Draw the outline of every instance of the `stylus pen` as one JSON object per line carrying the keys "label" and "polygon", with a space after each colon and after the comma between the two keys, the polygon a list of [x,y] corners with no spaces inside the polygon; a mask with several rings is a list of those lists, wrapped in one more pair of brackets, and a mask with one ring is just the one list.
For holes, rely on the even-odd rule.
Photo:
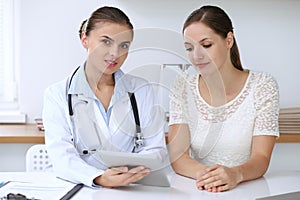
{"label": "stylus pen", "polygon": [[84,185],[85,184],[80,183],[82,184],[79,184],[75,185],[72,189],[63,196],[60,200],[68,200],[72,198]]}

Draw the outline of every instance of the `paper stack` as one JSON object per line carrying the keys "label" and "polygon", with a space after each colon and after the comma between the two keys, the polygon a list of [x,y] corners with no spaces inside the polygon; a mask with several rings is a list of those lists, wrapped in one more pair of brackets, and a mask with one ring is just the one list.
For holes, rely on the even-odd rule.
{"label": "paper stack", "polygon": [[35,120],[37,127],[40,131],[44,131],[45,129],[44,130],[43,120],[40,118],[36,118]]}
{"label": "paper stack", "polygon": [[279,130],[281,134],[300,134],[300,108],[281,108],[279,114]]}

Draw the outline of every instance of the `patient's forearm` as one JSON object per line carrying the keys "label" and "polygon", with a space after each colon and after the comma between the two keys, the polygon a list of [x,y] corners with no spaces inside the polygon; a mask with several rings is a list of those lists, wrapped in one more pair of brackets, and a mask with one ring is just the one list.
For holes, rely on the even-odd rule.
{"label": "patient's forearm", "polygon": [[200,174],[206,167],[206,166],[201,164],[197,161],[189,157],[184,155],[172,163],[172,166],[175,172],[181,175],[195,179],[197,179],[198,174]]}
{"label": "patient's forearm", "polygon": [[238,170],[241,175],[241,182],[242,182],[255,179],[260,177],[264,175],[268,168],[269,162],[270,161],[266,158],[262,156],[254,158],[239,166],[233,167],[234,169]]}

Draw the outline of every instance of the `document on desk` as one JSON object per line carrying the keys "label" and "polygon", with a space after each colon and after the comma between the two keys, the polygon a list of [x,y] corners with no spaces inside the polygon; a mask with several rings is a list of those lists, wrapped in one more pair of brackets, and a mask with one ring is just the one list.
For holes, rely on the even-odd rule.
{"label": "document on desk", "polygon": [[60,200],[58,199],[66,200],[71,198],[77,191],[81,189],[83,185],[81,184],[75,184],[69,183],[62,185],[58,185],[43,183],[18,182],[11,181],[4,185],[0,188],[0,197],[6,196],[7,194],[12,193],[16,194],[19,193],[24,195],[28,198],[41,199],[41,200],[48,199],[51,197],[51,199],[55,199]]}

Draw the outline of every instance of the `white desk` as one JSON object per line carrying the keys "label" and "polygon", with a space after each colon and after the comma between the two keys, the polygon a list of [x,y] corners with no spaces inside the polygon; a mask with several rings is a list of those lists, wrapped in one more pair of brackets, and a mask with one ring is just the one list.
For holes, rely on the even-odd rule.
{"label": "white desk", "polygon": [[[195,186],[195,181],[175,174],[170,176],[172,185],[170,188],[145,186],[139,185],[133,185],[126,187],[111,189],[102,188],[98,189],[94,189],[87,187],[85,187],[78,192],[71,200],[80,200],[85,199],[89,200],[96,199],[108,199],[115,200],[113,199],[134,200],[158,200],[162,199],[167,200],[206,200],[204,199],[215,200],[221,199],[224,200],[252,200],[261,197],[269,196],[298,191],[300,191],[300,170],[298,171],[287,171],[271,172],[267,174],[262,178],[252,181],[242,183],[232,190],[220,193],[212,193],[197,190]],[[46,182],[53,183],[63,182],[59,179],[57,179],[52,173],[30,172],[31,173],[23,172],[0,172],[0,177],[1,181],[5,180],[24,181],[24,180],[33,182],[37,180],[42,180]]]}

